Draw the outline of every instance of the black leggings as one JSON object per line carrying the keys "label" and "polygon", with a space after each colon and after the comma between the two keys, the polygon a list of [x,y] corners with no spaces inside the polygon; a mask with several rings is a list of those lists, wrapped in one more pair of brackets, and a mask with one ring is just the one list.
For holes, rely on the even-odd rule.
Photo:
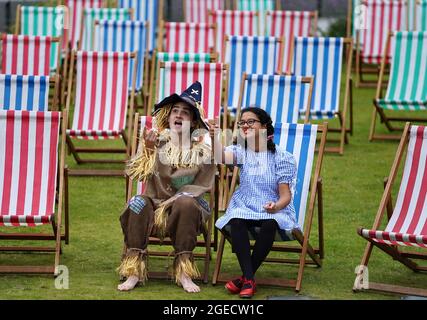
{"label": "black leggings", "polygon": [[[230,220],[229,224],[231,225],[232,248],[238,259],[243,275],[247,279],[253,279],[256,272],[269,253],[272,247],[278,226],[276,221],[272,219],[264,220],[253,220],[239,219],[235,218]],[[248,227],[260,226],[260,230],[251,255],[250,250],[250,244],[248,232]]]}

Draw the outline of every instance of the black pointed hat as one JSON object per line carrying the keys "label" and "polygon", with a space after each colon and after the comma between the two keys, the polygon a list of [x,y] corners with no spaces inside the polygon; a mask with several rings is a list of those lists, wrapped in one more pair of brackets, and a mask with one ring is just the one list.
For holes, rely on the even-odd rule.
{"label": "black pointed hat", "polygon": [[157,115],[165,106],[171,106],[175,103],[179,102],[183,102],[190,106],[200,126],[208,130],[209,129],[207,125],[204,120],[204,111],[201,105],[202,89],[201,83],[198,81],[196,81],[183,92],[179,95],[176,93],[174,93],[169,96],[165,98],[154,106],[153,116]]}

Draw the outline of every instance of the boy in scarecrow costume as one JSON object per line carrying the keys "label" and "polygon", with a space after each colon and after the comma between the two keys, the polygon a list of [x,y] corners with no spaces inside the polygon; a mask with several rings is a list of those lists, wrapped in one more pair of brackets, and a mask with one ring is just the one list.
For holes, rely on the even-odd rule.
{"label": "boy in scarecrow costume", "polygon": [[200,82],[195,82],[180,95],[175,93],[156,104],[153,114],[156,128],[144,133],[140,140],[137,154],[128,162],[127,173],[130,177],[144,182],[146,186],[144,194],[132,198],[120,218],[125,243],[127,248],[118,271],[121,276],[128,279],[117,287],[122,291],[132,290],[138,282],[144,282],[147,278],[147,247],[149,236],[154,235],[162,238],[169,236],[174,248],[174,259],[173,270],[176,283],[182,286],[186,292],[199,292],[200,288],[192,280],[200,275],[197,269],[192,252],[196,245],[197,237],[203,230],[203,224],[208,218],[210,214],[209,206],[203,198],[203,194],[211,189],[214,182],[215,165],[211,163],[211,147],[203,141],[203,134],[208,128],[204,120],[203,109],[200,105],[202,88]]}

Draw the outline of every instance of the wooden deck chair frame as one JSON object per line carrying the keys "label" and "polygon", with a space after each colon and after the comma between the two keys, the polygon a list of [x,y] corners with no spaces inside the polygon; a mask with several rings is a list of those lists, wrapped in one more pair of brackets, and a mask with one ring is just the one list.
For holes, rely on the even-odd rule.
{"label": "wooden deck chair frame", "polygon": [[[168,23],[178,23],[180,24],[195,25],[198,23],[190,22],[171,22],[163,20],[161,20],[159,24],[159,30],[157,40],[157,46],[156,50],[159,52],[165,52],[167,51],[164,44],[164,40],[166,39],[166,29],[165,24]],[[216,53],[216,43],[217,29],[216,24],[213,24],[203,23],[207,25],[210,30],[211,28],[212,36],[212,41],[213,41],[212,45],[207,52],[214,54]],[[198,53],[202,53],[202,51],[193,51]],[[184,52],[191,52],[189,51],[181,51]],[[169,52],[173,51],[175,50],[169,50]]]}
{"label": "wooden deck chair frame", "polygon": [[[220,185],[220,191],[223,191],[224,195],[222,197],[222,202],[220,202],[220,211],[225,210],[226,206],[227,199],[229,199],[230,195],[230,176],[232,176],[227,168],[225,175],[220,181],[225,183],[225,185]],[[236,115],[236,119],[239,119],[242,107],[243,101],[243,97],[245,90],[245,86],[246,82],[250,77],[251,75],[244,72],[242,78],[239,93],[239,100]],[[313,86],[313,77],[302,77],[302,83],[306,83],[310,85],[309,91],[307,97],[308,97],[307,101],[306,110],[310,110],[312,92]],[[233,130],[233,140],[238,131],[237,122],[235,120]],[[236,172],[233,172],[233,175],[237,174],[237,170],[238,169],[234,168]]]}
{"label": "wooden deck chair frame", "polygon": [[[395,131],[400,131],[403,130],[392,126],[391,122],[408,122],[406,121],[415,122],[427,122],[427,117],[423,118],[413,117],[393,117],[387,116],[383,109],[378,106],[377,100],[383,97],[383,86],[382,86],[384,74],[386,73],[386,59],[387,58],[383,57],[379,76],[375,98],[373,101],[373,106],[374,104],[371,120],[370,132],[369,137],[369,141],[378,140],[400,140],[401,135],[385,134],[376,134],[376,125],[377,113],[380,117],[381,123],[384,123],[388,130],[392,132]],[[391,44],[391,37],[396,35],[396,32],[389,32],[389,33],[385,47],[387,51]]]}
{"label": "wooden deck chair frame", "polygon": [[[360,30],[356,30],[355,56],[356,87],[359,88],[374,88],[377,86],[378,80],[365,80],[363,77],[364,74],[375,74],[379,76],[380,72],[380,67],[382,63],[374,67],[370,66],[366,66],[362,59],[361,52],[362,50],[360,41],[361,35]],[[406,29],[408,29],[409,8],[407,7],[406,20],[407,18],[406,25]],[[387,57],[387,47],[386,45],[383,51],[383,57]],[[398,0],[404,5],[408,5],[407,0]],[[382,82],[382,86],[386,86],[387,82]],[[362,0],[362,6],[364,2],[369,0]]]}
{"label": "wooden deck chair frame", "polygon": [[[146,97],[148,96],[149,84],[147,84],[148,76],[147,76],[149,71],[148,68],[148,60],[149,58],[147,53],[148,49],[148,39],[149,21],[144,21],[143,25],[146,30],[146,43],[145,47],[146,49],[143,55],[142,59],[138,49],[138,63],[143,60],[144,64],[142,74],[142,86],[139,90],[135,89],[135,102],[134,109],[142,108],[146,107],[146,102],[147,104]],[[94,31],[97,27],[100,23],[100,20],[95,19],[94,24]],[[137,102],[139,96],[141,99],[141,103],[139,106]],[[95,36],[94,39],[95,42]],[[137,20],[132,20],[135,21]],[[122,51],[124,50],[119,50]]]}
{"label": "wooden deck chair frame", "polygon": [[[152,58],[151,69],[149,73],[150,77],[150,87],[148,97],[148,102],[147,115],[151,114],[152,107],[154,104],[157,97],[156,89],[158,84],[157,80],[158,70],[160,68],[159,63],[163,61],[158,61],[157,57],[157,53],[161,51],[154,50]],[[209,53],[210,58],[209,62],[215,63],[213,62],[218,62],[218,54],[219,53],[215,52],[213,53]],[[187,53],[196,55],[200,53]],[[175,53],[178,54],[188,54],[186,53]],[[177,63],[178,61],[173,60]],[[206,53],[202,53],[200,54],[204,54]]]}
{"label": "wooden deck chair frame", "polygon": [[[348,134],[352,135],[353,131],[353,96],[351,72],[353,48],[353,43],[352,38],[343,38],[344,49],[346,50],[343,60],[343,64],[346,68],[345,77],[344,97],[342,105],[336,114],[339,120],[340,125],[339,128],[330,128],[328,125],[328,132],[335,132],[339,133],[339,139],[328,139],[328,142],[340,143],[338,147],[330,146],[325,147],[325,152],[344,154],[344,144],[349,143]],[[310,110],[306,110],[304,123],[310,123],[308,115],[310,114]],[[349,114],[349,127],[346,126],[347,116],[347,111]],[[292,50],[292,62],[296,50]],[[342,84],[339,84],[341,89]]]}
{"label": "wooden deck chair frame", "polygon": [[[80,19],[81,23],[81,26],[77,50],[82,50],[83,42],[84,31],[85,25],[85,14],[83,9],[82,14]],[[130,20],[134,20],[134,9],[132,8],[128,8],[128,9],[123,10],[128,12],[130,19]],[[92,28],[92,41],[91,45],[93,49],[94,46],[94,28]],[[95,9],[121,9],[119,8],[92,8]],[[99,18],[95,18],[95,20],[94,19],[93,24],[95,21],[96,20],[99,20]]]}
{"label": "wooden deck chair frame", "polygon": [[[125,160],[103,159],[82,159],[79,154],[82,153],[112,153],[110,154],[125,153],[127,158],[130,153],[130,139],[132,131],[132,119],[134,111],[134,101],[136,77],[137,57],[137,53],[132,52],[129,57],[135,59],[133,74],[132,87],[129,94],[129,103],[127,115],[126,125],[128,129],[121,132],[121,135],[126,147],[125,149],[121,148],[99,148],[95,147],[91,148],[81,147],[76,147],[69,136],[67,135],[66,140],[70,153],[72,154],[77,164],[92,163],[124,163]],[[69,169],[68,171],[69,175],[78,176],[124,176],[124,170],[111,170],[89,169]],[[69,73],[68,86],[70,93],[67,97],[66,109],[70,111],[71,97],[75,95],[77,84],[77,73]],[[73,71],[77,58],[77,51],[73,50],[70,67]]]}
{"label": "wooden deck chair frame", "polygon": [[[285,50],[289,49],[288,50],[289,53],[288,58],[289,61],[283,61],[281,73],[291,74],[290,70],[285,71],[286,67],[287,66],[291,67],[292,65],[293,42],[293,40],[290,41],[290,47],[286,48],[286,39],[289,35],[282,35],[283,39],[283,48],[284,52],[280,54],[285,59]],[[306,11],[310,13],[310,17],[312,18],[312,22],[310,26],[309,37],[315,37],[317,33],[318,25],[318,11],[317,10],[313,11]],[[266,21],[267,29],[272,26],[269,25],[270,17],[276,11],[266,11]],[[274,36],[270,29],[268,36]],[[285,12],[302,12],[300,11],[282,11]],[[291,39],[295,37],[294,35],[290,35]],[[267,36],[267,30],[266,33]]]}
{"label": "wooden deck chair frame", "polygon": [[[215,245],[212,239],[213,220],[218,217],[218,184],[217,177],[216,175],[214,185],[210,193],[210,201],[209,205],[211,209],[211,215],[204,227],[203,233],[204,240],[197,240],[196,248],[199,247],[205,248],[205,253],[194,253],[194,257],[204,259],[204,270],[199,280],[203,281],[204,284],[208,283],[210,262],[211,258],[211,248]],[[137,151],[138,141],[140,138],[139,132],[140,116],[136,112],[133,126],[134,130],[131,149],[132,150],[131,155],[134,156]],[[153,245],[172,245],[171,239],[167,237],[162,240],[154,236],[150,236],[148,246]],[[148,277],[152,279],[171,279],[171,276],[169,272],[154,272],[148,271]],[[127,201],[129,201],[133,193],[133,180],[127,177],[127,183],[126,187]],[[154,251],[148,250],[148,255],[160,257],[170,257],[171,252]],[[126,245],[124,245],[123,252],[126,252]]]}
{"label": "wooden deck chair frame", "polygon": [[[56,216],[56,223],[54,213],[51,224],[53,230],[52,234],[48,233],[0,233],[0,239],[5,240],[28,240],[55,241],[55,247],[45,246],[0,246],[0,252],[34,252],[38,253],[45,252],[54,252],[55,256],[53,265],[24,266],[22,265],[0,265],[0,273],[13,274],[51,274],[57,276],[59,272],[58,268],[60,260],[61,248],[61,241],[64,240],[68,245],[69,237],[69,218],[66,200],[68,191],[66,187],[68,184],[65,172],[65,130],[67,123],[68,115],[68,111],[64,110],[60,116],[59,120],[58,145],[58,160],[57,181],[59,182]],[[62,211],[65,206],[65,213],[64,220],[65,233],[61,233],[62,221]]]}
{"label": "wooden deck chair frame", "polygon": [[[51,108],[47,107],[46,110],[37,110],[40,111],[58,111],[58,98],[57,100],[59,93],[59,78],[57,74],[50,76],[45,76],[49,78],[49,88],[47,88],[48,91],[50,87],[51,89],[52,87],[54,92],[52,101],[51,101],[46,102],[47,106],[51,105]],[[19,76],[17,75],[9,75],[13,77]],[[28,76],[21,76],[24,77],[30,77]],[[32,111],[37,111],[35,110],[29,110]],[[0,110],[2,110],[1,106]],[[13,109],[9,109],[7,110],[11,110]],[[26,109],[22,109],[20,110],[24,110]]]}
{"label": "wooden deck chair frame", "polygon": [[[317,141],[319,149],[314,171],[310,181],[310,194],[308,197],[308,203],[306,211],[306,215],[305,226],[301,226],[304,230],[304,235],[299,231],[292,231],[293,236],[299,242],[298,246],[285,245],[274,243],[271,252],[275,252],[300,253],[299,259],[277,258],[267,258],[264,262],[269,262],[291,264],[298,264],[298,272],[297,279],[257,278],[257,284],[264,285],[286,287],[291,287],[298,293],[301,289],[302,280],[305,265],[314,265],[321,268],[324,252],[323,217],[323,212],[322,179],[320,175],[322,164],[328,128],[326,122],[322,125],[318,125],[317,132],[321,139]],[[221,231],[221,236],[217,253],[216,262],[212,280],[212,284],[227,282],[231,277],[227,275],[221,277],[220,273],[225,243],[225,236]],[[318,237],[319,243],[318,247],[312,247],[309,241],[315,208],[316,196],[317,198],[318,224]],[[238,170],[234,170],[230,193],[230,195],[234,192],[238,176]],[[310,259],[306,259],[307,253]],[[232,197],[230,196],[227,205]]]}
{"label": "wooden deck chair frame", "polygon": [[[427,260],[427,255],[424,253],[405,250],[399,250],[397,245],[391,245],[377,242],[371,239],[367,239],[363,237],[368,242],[365,248],[361,263],[358,267],[353,288],[354,292],[369,290],[383,292],[387,292],[406,295],[414,295],[427,297],[427,290],[423,289],[392,285],[388,284],[371,282],[365,282],[367,274],[366,274],[369,261],[372,251],[374,247],[378,248],[390,256],[395,260],[400,262],[414,272],[427,271],[427,267],[418,265],[414,260]],[[411,123],[407,122],[404,129],[391,169],[389,176],[384,180],[384,190],[378,210],[372,228],[369,230],[375,231],[379,229],[384,217],[385,211],[387,211],[389,221],[393,213],[393,208],[391,194],[392,188],[396,178],[403,155],[409,143]],[[362,228],[358,228],[357,233],[362,237]]]}

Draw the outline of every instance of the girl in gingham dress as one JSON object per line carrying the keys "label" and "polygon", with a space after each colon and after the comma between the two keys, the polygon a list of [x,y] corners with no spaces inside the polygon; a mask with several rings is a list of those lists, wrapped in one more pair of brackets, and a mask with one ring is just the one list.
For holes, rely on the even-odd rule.
{"label": "girl in gingham dress", "polygon": [[[225,287],[230,293],[237,294],[244,298],[251,298],[256,290],[254,275],[271,250],[276,232],[289,232],[295,228],[300,228],[297,222],[292,196],[296,178],[296,163],[293,155],[275,145],[273,141],[274,130],[271,119],[268,113],[260,108],[250,107],[242,110],[240,120],[238,124],[239,130],[238,143],[224,148],[216,134],[215,126],[211,125],[210,130],[214,137],[215,153],[218,162],[223,161],[227,164],[237,165],[240,170],[240,186],[233,194],[225,214],[216,221],[216,228],[231,232],[232,248],[238,259],[242,272],[242,276],[227,283]],[[259,226],[260,231],[251,255],[248,229]]]}

